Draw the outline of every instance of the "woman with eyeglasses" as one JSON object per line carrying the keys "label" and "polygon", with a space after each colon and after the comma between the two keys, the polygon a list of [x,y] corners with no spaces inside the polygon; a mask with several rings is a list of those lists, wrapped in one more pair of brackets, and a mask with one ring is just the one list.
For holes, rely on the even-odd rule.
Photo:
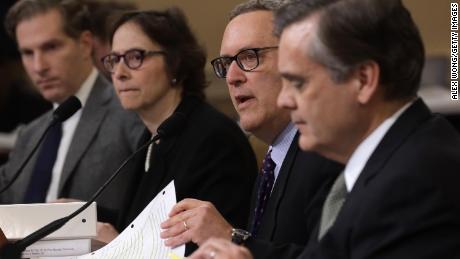
{"label": "woman with eyeglasses", "polygon": [[[136,182],[132,183],[132,193],[120,194],[126,205],[126,214],[122,215],[118,230],[122,229],[134,219],[144,208],[171,180],[175,181],[177,199],[192,198],[209,201],[235,226],[245,226],[248,217],[251,193],[257,170],[255,156],[244,134],[234,122],[217,111],[205,102],[204,90],[206,86],[204,68],[206,60],[204,51],[198,44],[188,25],[182,12],[175,7],[162,12],[155,11],[131,12],[124,14],[115,22],[112,37],[112,52],[102,59],[103,65],[111,74],[115,89],[124,108],[135,111],[145,124],[145,131],[139,142],[139,147],[155,135],[160,124],[173,114],[182,113],[185,117],[185,123],[181,129],[173,135],[164,138],[150,146],[141,154],[130,172],[138,175]],[[110,241],[113,237],[107,224],[99,224],[101,240]],[[193,222],[187,222],[184,217],[184,228],[177,231],[186,232],[193,228]],[[187,246],[187,254],[193,250],[192,246]]]}

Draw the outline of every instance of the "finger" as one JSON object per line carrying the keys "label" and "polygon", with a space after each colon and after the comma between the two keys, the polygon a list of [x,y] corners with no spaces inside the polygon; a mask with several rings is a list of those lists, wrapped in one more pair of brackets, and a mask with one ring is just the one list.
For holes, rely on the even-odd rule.
{"label": "finger", "polygon": [[191,236],[188,234],[191,232],[186,231],[176,236],[169,239],[165,240],[165,246],[170,247],[174,247],[185,244],[191,241]]}
{"label": "finger", "polygon": [[96,227],[97,235],[107,235],[116,236],[119,234],[117,230],[109,223],[100,223],[98,222]]}
{"label": "finger", "polygon": [[215,238],[211,240],[213,241],[209,243],[209,247],[210,247],[215,251],[225,251],[231,248],[231,247],[235,245],[231,242],[227,240],[219,238]]}
{"label": "finger", "polygon": [[202,201],[196,199],[186,198],[177,203],[172,209],[169,214],[170,218],[171,217],[183,211],[189,210],[197,207],[201,205]]}
{"label": "finger", "polygon": [[183,223],[187,221],[181,221],[181,223],[176,224],[168,228],[160,233],[160,237],[163,239],[171,238],[176,236],[186,231],[190,228],[190,223]]}
{"label": "finger", "polygon": [[105,223],[104,222],[100,222],[98,221],[96,225],[97,230],[101,229],[102,228],[103,228]]}
{"label": "finger", "polygon": [[171,228],[173,226],[179,224],[183,224],[183,221],[187,220],[195,215],[195,212],[192,210],[186,210],[188,211],[184,211],[168,219],[160,224],[160,227],[163,229]]}
{"label": "finger", "polygon": [[193,254],[186,258],[191,259],[207,259],[207,256],[206,251],[205,251],[201,249],[198,250],[193,253]]}
{"label": "finger", "polygon": [[217,244],[218,240],[214,238],[212,238],[204,243],[202,246],[200,246],[198,250],[189,257],[192,259],[202,259],[200,258],[206,259],[210,259],[214,258],[217,254],[218,253],[218,249],[216,246],[216,242]]}
{"label": "finger", "polygon": [[106,228],[105,224],[107,223],[101,222],[97,222],[96,227],[97,233],[101,232],[102,230]]}

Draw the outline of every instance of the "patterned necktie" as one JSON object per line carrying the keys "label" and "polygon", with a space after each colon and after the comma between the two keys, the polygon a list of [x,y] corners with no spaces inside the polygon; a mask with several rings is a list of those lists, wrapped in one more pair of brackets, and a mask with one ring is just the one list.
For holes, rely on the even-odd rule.
{"label": "patterned necktie", "polygon": [[263,164],[261,170],[261,178],[259,182],[257,196],[257,200],[251,232],[252,236],[256,236],[258,229],[262,219],[263,214],[269,199],[275,179],[274,174],[274,170],[276,166],[274,162],[271,157],[271,149],[266,155],[263,161]]}
{"label": "patterned necktie", "polygon": [[345,200],[348,193],[346,186],[345,181],[344,173],[342,172],[337,178],[334,183],[325,201],[323,206],[320,224],[318,239],[319,241],[326,234],[329,229],[334,223],[337,216]]}
{"label": "patterned necktie", "polygon": [[54,166],[62,134],[62,123],[58,123],[51,127],[43,143],[37,158],[36,164],[26,191],[26,194],[24,199],[24,203],[40,203],[45,202],[52,175],[52,170]]}

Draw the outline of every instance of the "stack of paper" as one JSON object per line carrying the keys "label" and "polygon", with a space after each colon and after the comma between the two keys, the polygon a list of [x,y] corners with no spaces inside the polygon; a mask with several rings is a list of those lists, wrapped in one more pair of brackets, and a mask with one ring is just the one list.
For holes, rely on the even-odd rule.
{"label": "stack of paper", "polygon": [[[80,255],[90,252],[91,246],[91,238],[96,237],[96,225],[97,219],[96,204],[94,203],[66,224],[60,229],[28,247],[22,254],[23,258],[43,256],[63,256]],[[8,240],[13,241],[21,239],[51,222],[57,219],[67,216],[82,206],[84,202],[77,202],[73,203],[35,204],[26,204],[4,205],[0,205],[0,226]]]}
{"label": "stack of paper", "polygon": [[164,241],[160,237],[160,223],[168,218],[168,214],[176,202],[176,197],[174,183],[173,181],[155,197],[143,211],[119,236],[106,246],[92,253],[81,256],[67,258],[84,259],[103,259],[107,258],[120,259],[132,258],[155,259],[182,258],[185,253],[185,245],[180,246],[172,249],[164,245]]}

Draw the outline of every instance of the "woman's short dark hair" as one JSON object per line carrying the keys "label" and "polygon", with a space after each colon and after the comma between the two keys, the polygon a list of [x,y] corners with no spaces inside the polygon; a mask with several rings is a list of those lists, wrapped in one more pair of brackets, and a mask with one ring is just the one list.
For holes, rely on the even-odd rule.
{"label": "woman's short dark hair", "polygon": [[275,16],[275,34],[280,35],[283,30],[290,25],[304,20],[313,15],[319,15],[318,26],[308,53],[312,59],[328,68],[331,76],[336,82],[344,81],[361,64],[368,61],[374,61],[380,66],[380,84],[383,88],[386,99],[406,99],[414,97],[418,91],[424,62],[424,48],[420,34],[409,12],[403,5],[401,0],[296,0],[278,10]]}
{"label": "woman's short dark hair", "polygon": [[111,40],[109,37],[110,32],[113,21],[117,16],[117,14],[124,12],[137,10],[136,4],[130,3],[124,3],[115,1],[103,2],[99,0],[79,0],[83,3],[88,7],[91,23],[91,30],[94,36],[103,42],[107,43]]}
{"label": "woman's short dark hair", "polygon": [[113,37],[116,30],[122,25],[129,22],[137,24],[150,39],[160,45],[166,53],[167,72],[172,80],[183,86],[183,94],[192,94],[204,98],[205,96],[204,90],[207,85],[204,68],[206,63],[206,54],[204,48],[200,46],[188,25],[185,17],[183,13],[180,9],[174,7],[161,11],[143,11],[127,12],[121,15],[115,22],[109,38],[113,41]]}

